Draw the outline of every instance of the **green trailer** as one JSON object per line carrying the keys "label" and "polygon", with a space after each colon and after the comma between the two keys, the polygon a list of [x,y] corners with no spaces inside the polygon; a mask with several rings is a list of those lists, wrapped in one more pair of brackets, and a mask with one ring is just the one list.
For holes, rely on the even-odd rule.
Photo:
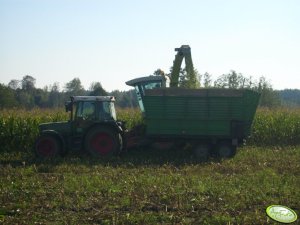
{"label": "green trailer", "polygon": [[259,95],[257,92],[245,89],[240,90],[228,89],[192,89],[166,88],[164,89],[157,89],[147,90],[144,97],[145,119],[147,126],[146,135],[154,137],[198,138],[208,138],[213,140],[218,139],[231,139],[240,142],[249,135],[251,126],[259,99]]}
{"label": "green trailer", "polygon": [[187,75],[190,79],[190,82],[196,80],[191,55],[191,50],[188,45],[184,45],[174,50],[177,51],[170,76],[163,74],[154,76],[140,77],[126,82],[127,85],[135,87],[136,93],[140,108],[144,115],[146,127],[146,137],[152,141],[165,140],[174,143],[178,146],[188,143],[192,146],[197,157],[202,158],[206,158],[211,154],[226,158],[234,156],[236,151],[236,147],[244,142],[245,138],[250,135],[251,125],[258,105],[260,94],[255,91],[244,88],[237,89],[215,88],[194,88],[188,89],[178,86],[179,73],[181,64],[185,57]]}
{"label": "green trailer", "polygon": [[234,157],[237,146],[243,144],[245,139],[250,135],[251,127],[258,104],[260,96],[258,92],[247,89],[236,89],[214,88],[208,89],[204,88],[200,89],[168,88],[163,87],[159,82],[163,82],[163,78],[156,76],[151,77],[127,82],[135,86],[138,96],[139,104],[144,116],[146,127],[146,137],[153,142],[164,142],[175,143],[176,146],[183,146],[187,143],[191,145],[194,150],[195,155],[199,158],[206,158],[212,155],[224,158]]}

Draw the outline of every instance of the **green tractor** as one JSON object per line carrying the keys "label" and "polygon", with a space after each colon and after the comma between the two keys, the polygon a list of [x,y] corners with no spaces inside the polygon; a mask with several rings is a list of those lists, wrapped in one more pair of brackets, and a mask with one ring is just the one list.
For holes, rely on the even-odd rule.
{"label": "green tractor", "polygon": [[45,158],[53,157],[57,155],[64,155],[69,150],[79,150],[83,149],[92,155],[98,157],[110,156],[121,151],[126,144],[123,142],[124,138],[125,128],[124,123],[116,120],[116,114],[114,104],[115,98],[111,96],[74,96],[66,104],[66,111],[70,113],[70,118],[68,121],[49,123],[44,123],[39,125],[39,136],[36,141],[35,146],[35,150],[38,156]]}

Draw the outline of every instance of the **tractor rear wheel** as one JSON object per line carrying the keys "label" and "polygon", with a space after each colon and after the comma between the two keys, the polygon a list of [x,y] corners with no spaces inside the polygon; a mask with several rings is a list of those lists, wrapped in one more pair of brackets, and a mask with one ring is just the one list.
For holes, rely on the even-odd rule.
{"label": "tractor rear wheel", "polygon": [[96,157],[104,157],[111,156],[119,152],[121,148],[122,144],[122,140],[120,134],[116,132],[112,129],[108,127],[95,127],[90,130],[86,136],[84,145],[85,149],[86,150],[92,155]]}
{"label": "tractor rear wheel", "polygon": [[38,156],[42,158],[51,158],[57,156],[61,151],[61,144],[60,142],[55,136],[47,134],[43,134],[45,135],[41,135],[36,141],[35,146],[35,151],[37,155]]}

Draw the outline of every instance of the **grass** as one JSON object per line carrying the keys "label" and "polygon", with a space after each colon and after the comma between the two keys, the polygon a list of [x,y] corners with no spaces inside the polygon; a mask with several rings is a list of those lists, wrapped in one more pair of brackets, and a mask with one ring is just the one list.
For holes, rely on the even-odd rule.
{"label": "grass", "polygon": [[151,149],[137,150],[129,152],[119,157],[108,159],[97,160],[85,155],[70,154],[64,158],[57,158],[51,161],[39,161],[29,154],[20,152],[10,153],[0,153],[0,212],[3,224],[277,224],[266,216],[265,209],[271,204],[282,204],[294,209],[299,216],[300,210],[300,163],[300,147],[245,147],[240,149],[234,159],[219,161],[213,160],[203,163],[197,163],[191,156],[189,150],[175,151],[170,150],[161,152]]}

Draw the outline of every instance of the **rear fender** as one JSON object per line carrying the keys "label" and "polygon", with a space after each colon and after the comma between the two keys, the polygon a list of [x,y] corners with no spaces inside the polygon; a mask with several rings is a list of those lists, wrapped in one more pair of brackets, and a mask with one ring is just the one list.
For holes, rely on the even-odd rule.
{"label": "rear fender", "polygon": [[86,133],[89,133],[87,132],[97,126],[103,127],[107,127],[114,130],[116,132],[122,135],[124,132],[121,126],[118,125],[117,122],[103,122],[99,123],[96,123],[91,126]]}

